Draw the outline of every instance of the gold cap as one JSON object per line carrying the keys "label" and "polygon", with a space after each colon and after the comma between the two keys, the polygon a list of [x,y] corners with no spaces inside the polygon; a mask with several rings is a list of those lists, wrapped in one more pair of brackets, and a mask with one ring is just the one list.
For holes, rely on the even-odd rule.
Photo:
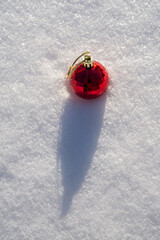
{"label": "gold cap", "polygon": [[84,67],[89,68],[93,67],[93,62],[91,58],[91,55],[90,54],[86,54],[85,56],[84,54],[84,58],[83,65]]}
{"label": "gold cap", "polygon": [[[76,59],[73,63],[69,68],[66,78],[69,78],[76,69],[82,62],[83,64],[83,66],[87,68],[89,68],[93,67],[94,64],[92,60],[91,59],[90,51],[89,53],[88,51],[82,54],[77,58]],[[84,60],[79,63],[74,67],[74,66],[78,59],[82,57],[83,56],[84,56]]]}

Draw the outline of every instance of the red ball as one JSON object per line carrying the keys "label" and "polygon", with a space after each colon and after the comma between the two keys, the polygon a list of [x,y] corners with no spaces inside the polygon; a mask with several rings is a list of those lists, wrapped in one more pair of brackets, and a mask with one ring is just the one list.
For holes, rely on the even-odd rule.
{"label": "red ball", "polygon": [[102,65],[98,62],[94,61],[94,63],[93,67],[89,68],[84,67],[82,62],[72,74],[70,78],[70,80],[71,86],[74,92],[79,96],[83,98],[89,99],[96,98],[103,94],[108,86],[109,81],[109,77],[107,72],[103,65]]}

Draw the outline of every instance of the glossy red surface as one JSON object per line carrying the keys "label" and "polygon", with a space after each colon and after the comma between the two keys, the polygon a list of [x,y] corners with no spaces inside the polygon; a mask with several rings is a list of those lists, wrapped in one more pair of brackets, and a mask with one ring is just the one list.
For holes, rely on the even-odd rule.
{"label": "glossy red surface", "polygon": [[94,60],[94,65],[92,68],[88,69],[83,66],[83,63],[79,65],[75,71],[72,74],[70,78],[70,80],[71,86],[74,92],[79,96],[83,98],[90,99],[98,97],[103,94],[107,87],[109,82],[109,79],[108,74],[105,68],[99,63],[95,61]]}

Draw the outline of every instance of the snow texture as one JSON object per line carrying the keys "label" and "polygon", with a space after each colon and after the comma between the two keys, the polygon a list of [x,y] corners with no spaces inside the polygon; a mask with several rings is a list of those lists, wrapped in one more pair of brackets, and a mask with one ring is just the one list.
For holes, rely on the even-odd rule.
{"label": "snow texture", "polygon": [[[160,86],[159,82],[160,74],[159,62],[160,58],[160,31],[159,27],[160,15],[160,0],[99,0],[31,0],[26,1],[14,0],[0,0],[0,66],[1,70],[0,87],[0,230],[0,240],[116,240],[160,240],[160,234],[160,112]],[[109,72],[110,84],[106,94],[95,100],[83,100],[68,91],[65,76],[69,67],[76,57],[90,49],[93,58],[103,64]]]}

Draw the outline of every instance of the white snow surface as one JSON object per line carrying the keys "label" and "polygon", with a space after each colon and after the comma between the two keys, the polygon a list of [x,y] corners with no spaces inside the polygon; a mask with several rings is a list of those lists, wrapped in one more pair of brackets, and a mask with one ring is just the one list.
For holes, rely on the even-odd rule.
{"label": "white snow surface", "polygon": [[[0,87],[0,234],[0,240],[85,240],[160,240],[160,127],[159,123],[160,113],[160,87],[159,83],[160,73],[159,63],[160,59],[160,31],[159,27],[160,15],[160,0],[111,0],[71,0],[29,0],[25,1],[15,0],[0,0],[0,66],[1,70]],[[76,57],[88,50],[92,53],[93,58],[105,66],[110,76],[110,84],[107,92],[100,98],[93,100],[85,100],[78,97],[68,91],[65,76],[69,67]]]}

